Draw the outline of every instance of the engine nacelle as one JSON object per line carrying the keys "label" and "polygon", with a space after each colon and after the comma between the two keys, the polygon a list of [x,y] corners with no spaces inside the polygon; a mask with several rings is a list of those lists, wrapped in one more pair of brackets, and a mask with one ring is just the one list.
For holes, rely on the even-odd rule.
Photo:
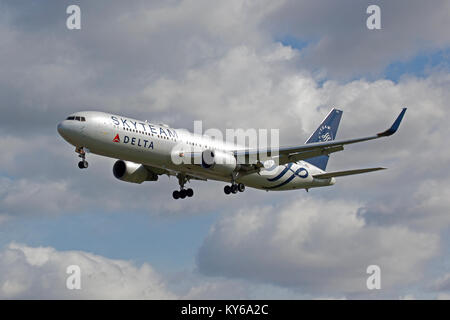
{"label": "engine nacelle", "polygon": [[119,160],[114,163],[113,169],[113,173],[116,178],[120,180],[132,183],[136,183],[140,184],[145,181],[154,181],[158,180],[158,175],[148,170],[141,164],[136,163],[128,161]]}
{"label": "engine nacelle", "polygon": [[218,150],[204,150],[202,153],[202,167],[208,169],[212,170],[218,173],[227,175],[230,174],[237,169],[238,165],[236,159],[233,154],[226,152]]}

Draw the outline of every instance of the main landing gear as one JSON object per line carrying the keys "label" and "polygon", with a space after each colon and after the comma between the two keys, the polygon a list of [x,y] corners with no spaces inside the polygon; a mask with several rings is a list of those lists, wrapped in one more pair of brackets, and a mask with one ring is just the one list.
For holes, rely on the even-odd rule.
{"label": "main landing gear", "polygon": [[235,194],[238,192],[244,192],[245,190],[245,185],[241,183],[236,184],[236,183],[231,184],[233,185],[226,185],[224,188],[224,193],[228,195],[228,194],[232,193]]}
{"label": "main landing gear", "polygon": [[78,164],[78,167],[81,169],[87,169],[88,167],[88,162],[86,160],[86,153],[83,147],[77,147],[75,150],[76,153],[78,153],[81,160]]}
{"label": "main landing gear", "polygon": [[194,193],[193,190],[194,189],[188,188],[189,189],[184,189],[184,186],[187,181],[186,177],[183,175],[179,175],[177,176],[179,183],[180,187],[180,191],[176,190],[172,192],[174,193],[172,194],[174,199],[179,199],[179,198],[183,199],[187,197],[192,197]]}
{"label": "main landing gear", "polygon": [[181,189],[180,191],[176,190],[172,192],[174,193],[172,194],[174,199],[179,199],[179,198],[183,199],[187,197],[192,197],[193,195],[193,189],[189,188],[187,189]]}
{"label": "main landing gear", "polygon": [[228,195],[231,194],[229,193],[235,194],[238,192],[244,192],[245,190],[245,185],[242,183],[237,183],[235,182],[237,178],[238,174],[239,173],[233,172],[231,176],[231,185],[226,185],[224,188],[224,193]]}

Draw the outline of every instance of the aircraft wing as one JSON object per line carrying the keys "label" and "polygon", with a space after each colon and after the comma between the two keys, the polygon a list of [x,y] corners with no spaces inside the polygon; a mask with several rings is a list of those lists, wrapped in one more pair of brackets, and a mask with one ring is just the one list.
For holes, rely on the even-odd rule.
{"label": "aircraft wing", "polygon": [[164,174],[170,176],[176,176],[180,174],[184,175],[188,180],[198,180],[207,181],[207,178],[203,177],[202,176],[190,173],[186,173],[182,171],[177,171],[169,169],[163,169],[146,165],[144,165],[145,168],[152,173],[156,175],[162,175]]}
{"label": "aircraft wing", "polygon": [[395,133],[399,127],[407,108],[403,108],[401,112],[390,128],[380,133],[370,136],[359,138],[340,140],[336,140],[305,144],[300,146],[284,147],[279,148],[279,150],[269,149],[271,148],[263,149],[256,149],[238,150],[234,151],[234,155],[239,159],[245,159],[253,155],[256,159],[260,160],[274,159],[278,158],[279,165],[306,159],[322,155],[328,155],[328,154],[343,150],[345,145],[376,139],[383,137],[389,136]]}

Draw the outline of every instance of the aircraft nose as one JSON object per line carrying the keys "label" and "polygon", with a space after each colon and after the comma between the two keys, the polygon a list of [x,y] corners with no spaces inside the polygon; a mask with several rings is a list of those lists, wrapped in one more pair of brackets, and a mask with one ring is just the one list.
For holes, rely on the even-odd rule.
{"label": "aircraft nose", "polygon": [[59,134],[63,139],[72,144],[78,144],[83,143],[84,136],[83,131],[84,127],[81,123],[81,121],[72,120],[68,119],[69,120],[64,120],[57,124],[57,130]]}
{"label": "aircraft nose", "polygon": [[66,131],[65,124],[64,126],[64,121],[63,121],[59,123],[58,122],[57,129],[58,133],[62,136],[64,136],[64,134]]}
{"label": "aircraft nose", "polygon": [[65,140],[73,138],[76,133],[74,129],[76,129],[71,124],[66,121],[68,120],[65,120],[58,123],[57,128],[57,130],[60,136],[64,138]]}

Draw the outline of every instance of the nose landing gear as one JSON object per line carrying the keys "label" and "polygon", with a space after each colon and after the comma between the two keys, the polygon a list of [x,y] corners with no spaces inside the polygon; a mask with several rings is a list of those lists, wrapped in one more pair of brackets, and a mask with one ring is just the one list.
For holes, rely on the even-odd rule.
{"label": "nose landing gear", "polygon": [[84,160],[85,161],[81,161],[78,163],[78,167],[81,169],[87,169],[88,167],[88,162]]}
{"label": "nose landing gear", "polygon": [[81,169],[87,169],[88,167],[88,162],[86,160],[86,153],[83,147],[77,147],[75,150],[76,153],[78,153],[81,160],[78,164],[78,167]]}

